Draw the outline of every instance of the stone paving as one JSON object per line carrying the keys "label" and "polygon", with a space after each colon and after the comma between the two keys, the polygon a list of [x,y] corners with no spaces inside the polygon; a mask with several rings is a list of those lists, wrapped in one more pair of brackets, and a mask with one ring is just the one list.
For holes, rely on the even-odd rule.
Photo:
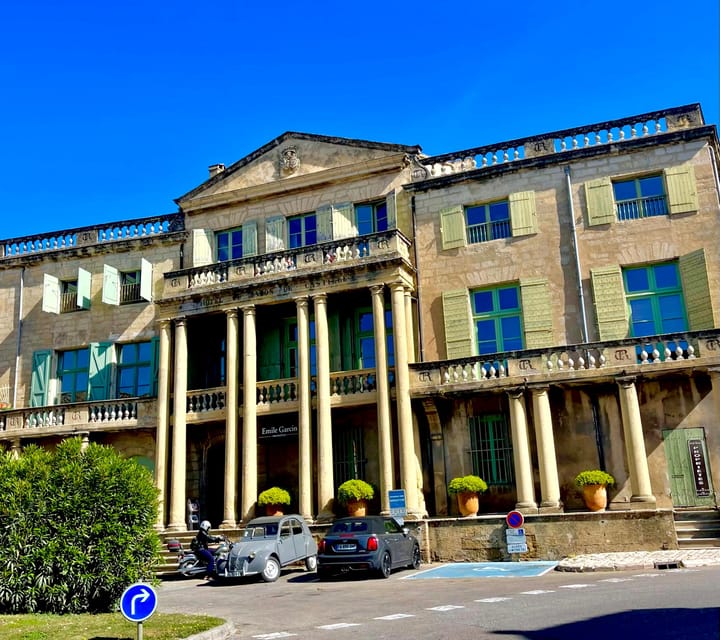
{"label": "stone paving", "polygon": [[581,555],[565,558],[557,565],[557,570],[578,572],[587,571],[608,571],[634,569],[672,568],[673,564],[685,568],[716,565],[720,566],[720,548],[710,548],[706,549],[694,549],[628,552],[615,552]]}

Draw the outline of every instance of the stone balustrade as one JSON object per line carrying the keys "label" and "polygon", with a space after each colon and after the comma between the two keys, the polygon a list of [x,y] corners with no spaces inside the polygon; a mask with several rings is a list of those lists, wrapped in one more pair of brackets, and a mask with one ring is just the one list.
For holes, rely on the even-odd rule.
{"label": "stone balustrade", "polygon": [[208,389],[187,391],[187,397],[186,412],[189,414],[199,414],[225,410],[226,402],[226,387],[217,387]]}
{"label": "stone balustrade", "polygon": [[99,423],[133,421],[137,420],[137,402],[133,401],[108,401],[102,403],[92,404],[88,409],[90,423]]}
{"label": "stone balustrade", "polygon": [[376,373],[375,369],[366,369],[362,370],[338,372],[330,373],[330,391],[332,396],[348,396],[357,394],[361,394],[376,390]]}
{"label": "stone balustrade", "polygon": [[298,398],[297,393],[297,381],[294,377],[293,379],[286,379],[270,381],[264,381],[257,383],[257,405],[267,405],[292,402],[296,402]]}

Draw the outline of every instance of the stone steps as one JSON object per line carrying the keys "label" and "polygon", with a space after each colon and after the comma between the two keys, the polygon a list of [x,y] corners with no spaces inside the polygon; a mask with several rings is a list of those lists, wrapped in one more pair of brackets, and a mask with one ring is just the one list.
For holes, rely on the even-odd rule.
{"label": "stone steps", "polygon": [[675,527],[678,541],[679,549],[699,549],[720,547],[720,513],[717,509],[710,510],[686,510],[674,512]]}

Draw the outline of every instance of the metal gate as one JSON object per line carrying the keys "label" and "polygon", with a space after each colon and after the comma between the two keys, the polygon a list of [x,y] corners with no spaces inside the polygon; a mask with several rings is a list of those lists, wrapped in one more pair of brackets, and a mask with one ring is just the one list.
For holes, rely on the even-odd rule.
{"label": "metal gate", "polygon": [[714,506],[714,495],[705,442],[705,433],[703,428],[689,428],[685,429],[664,430],[663,434],[673,507],[683,507]]}

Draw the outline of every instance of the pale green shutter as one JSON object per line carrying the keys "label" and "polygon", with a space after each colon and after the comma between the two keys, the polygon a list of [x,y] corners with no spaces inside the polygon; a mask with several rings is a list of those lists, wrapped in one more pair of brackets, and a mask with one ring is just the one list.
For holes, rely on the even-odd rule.
{"label": "pale green shutter", "polygon": [[553,323],[552,302],[549,285],[547,279],[529,279],[520,281],[520,290],[525,342],[525,348],[530,349],[547,347],[555,344],[553,337]]}
{"label": "pale green shutter", "polygon": [[333,205],[332,209],[333,211],[332,216],[333,220],[332,225],[333,239],[343,239],[357,236],[358,232],[354,217],[354,208],[352,203],[347,202]]}
{"label": "pale green shutter", "polygon": [[276,326],[271,326],[263,329],[262,338],[259,342],[258,365],[258,381],[275,380],[279,379],[283,377],[281,373],[281,350],[280,329]]}
{"label": "pale green shutter", "polygon": [[717,325],[713,316],[713,309],[704,248],[679,257],[678,262],[687,312],[689,329],[693,331],[711,329]]}
{"label": "pale green shutter", "polygon": [[266,220],[265,224],[266,230],[266,252],[281,251],[285,249],[285,218],[281,216],[277,216]]}
{"label": "pale green shutter", "polygon": [[397,213],[398,197],[399,195],[397,190],[394,190],[387,195],[386,200],[386,206],[388,225],[388,230],[397,228]]}
{"label": "pale green shutter", "polygon": [[440,215],[442,242],[442,247],[444,250],[466,246],[465,216],[463,205],[458,205],[451,207],[445,208],[440,211]]}
{"label": "pale green shutter", "polygon": [[513,237],[538,233],[537,218],[534,190],[510,194],[508,198],[509,202],[510,219],[512,232]]}
{"label": "pale green shutter", "polygon": [[103,279],[102,302],[107,304],[120,305],[120,274],[117,269],[105,263],[103,273]]}
{"label": "pale green shutter", "polygon": [[104,400],[110,398],[110,388],[114,349],[113,343],[91,343],[89,346],[89,366],[88,389],[88,400],[93,401]]}
{"label": "pale green shutter", "polygon": [[212,264],[214,260],[214,235],[212,230],[198,229],[192,229],[192,266],[197,267]]}
{"label": "pale green shutter", "polygon": [[691,165],[682,165],[678,167],[668,168],[664,170],[665,179],[667,190],[669,210],[670,214],[693,212],[698,210],[698,203],[694,167]]}
{"label": "pale green shutter", "polygon": [[338,312],[333,312],[328,315],[328,325],[330,357],[330,371],[335,372],[343,370],[342,361],[343,352],[342,351],[342,344],[340,330],[340,320]]}
{"label": "pale green shutter", "polygon": [[446,359],[451,359],[474,356],[474,345],[469,295],[467,290],[456,290],[442,293],[442,297],[446,350]]}
{"label": "pale green shutter", "polygon": [[153,271],[152,263],[142,257],[141,262],[140,298],[152,303]]}
{"label": "pale green shutter", "polygon": [[91,296],[91,273],[81,268],[78,269],[77,292],[77,306],[80,308],[86,309],[90,308]]}
{"label": "pale green shutter", "polygon": [[316,219],[316,232],[317,242],[320,243],[331,241],[333,237],[332,207],[329,205],[323,205],[317,209],[315,213]]}
{"label": "pale green shutter", "polygon": [[32,360],[31,385],[30,406],[35,407],[49,404],[47,396],[50,379],[51,363],[53,354],[52,350],[41,350],[33,353]]}
{"label": "pale green shutter", "polygon": [[588,225],[591,226],[611,223],[616,220],[614,202],[612,183],[610,178],[602,178],[586,182],[584,186],[586,198],[588,219]]}
{"label": "pale green shutter", "polygon": [[629,337],[629,324],[622,273],[619,265],[601,268],[591,269],[591,277],[595,311],[600,341],[623,339]]}
{"label": "pale green shutter", "polygon": [[60,282],[58,278],[49,274],[44,274],[43,285],[43,291],[42,310],[45,312],[60,314],[60,301],[61,297],[60,292]]}
{"label": "pale green shutter", "polygon": [[258,251],[257,242],[257,222],[251,221],[252,222],[247,222],[242,225],[242,253],[243,257],[257,255]]}

